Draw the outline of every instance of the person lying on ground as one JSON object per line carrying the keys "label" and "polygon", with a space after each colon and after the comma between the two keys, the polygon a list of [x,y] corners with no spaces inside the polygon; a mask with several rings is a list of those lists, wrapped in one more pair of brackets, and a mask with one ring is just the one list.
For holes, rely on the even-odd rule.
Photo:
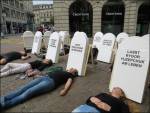
{"label": "person lying on ground", "polygon": [[89,98],[86,102],[86,104],[81,105],[72,111],[74,113],[80,112],[85,113],[83,112],[99,113],[130,113],[128,105],[126,105],[123,101],[124,98],[125,100],[125,95],[121,88],[117,87],[114,87],[110,93],[109,94],[105,93],[100,93],[100,94],[96,96],[93,96],[89,97]]}
{"label": "person lying on ground", "polygon": [[43,61],[37,60],[27,63],[7,63],[0,71],[0,77],[2,77],[14,74],[22,73],[26,72],[27,76],[33,76],[40,73],[42,70],[48,67],[49,67],[53,64],[51,60],[45,59]]}
{"label": "person lying on ground", "polygon": [[65,83],[66,83],[64,89],[60,91],[60,95],[63,96],[67,93],[72,83],[74,78],[77,77],[77,70],[73,68],[68,69],[70,70],[62,71],[58,71],[51,73],[47,73],[47,75],[37,78],[31,81],[22,87],[15,91],[8,94],[9,95],[1,96],[0,99],[0,106],[1,110],[5,110],[6,109],[14,106],[28,100],[33,97],[40,95],[44,93],[50,92],[55,89],[59,87],[61,85]]}
{"label": "person lying on ground", "polygon": [[25,51],[19,51],[21,52],[12,51],[14,52],[10,52],[0,55],[0,65],[3,65],[14,60],[20,59],[25,60],[31,57],[30,55],[29,57]]}

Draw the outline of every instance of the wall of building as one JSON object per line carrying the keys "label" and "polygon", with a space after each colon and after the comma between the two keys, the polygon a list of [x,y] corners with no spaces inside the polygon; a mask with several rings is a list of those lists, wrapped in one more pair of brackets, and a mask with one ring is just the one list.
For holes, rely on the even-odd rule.
{"label": "wall of building", "polygon": [[[15,0],[1,0],[2,4],[1,2],[2,13],[1,20],[3,20],[3,22],[1,26],[3,29],[2,33],[3,32],[5,34],[12,34],[21,33],[26,30],[27,22],[27,21],[29,17],[27,16],[27,12],[30,12],[32,15],[33,16],[32,12],[31,8],[32,10],[32,0],[25,1]],[[29,4],[30,2],[30,6]]]}
{"label": "wall of building", "polygon": [[24,4],[24,10],[27,18],[26,29],[27,30],[34,31],[35,30],[35,26],[34,17],[35,16],[33,12],[33,5],[32,0],[26,0],[28,1],[24,0],[26,1],[19,1]]}
{"label": "wall of building", "polygon": [[[139,6],[143,3],[146,2],[148,2],[148,0],[122,0],[124,4],[125,10],[124,20],[124,24],[123,31],[128,33],[130,36],[135,35],[136,35],[137,19]],[[71,1],[65,0],[54,0],[54,14],[55,26],[57,30],[65,30],[69,31],[69,8],[72,3],[77,0],[69,0]],[[101,31],[102,11],[102,9],[105,3],[107,3],[108,0],[86,0],[92,5],[93,9],[93,34],[94,34],[99,31]]]}
{"label": "wall of building", "polygon": [[34,16],[35,23],[37,27],[41,26],[43,24],[46,26],[53,24],[53,16],[54,18],[53,13],[53,5],[51,4],[42,4],[38,5],[34,5],[33,10],[35,17]]}

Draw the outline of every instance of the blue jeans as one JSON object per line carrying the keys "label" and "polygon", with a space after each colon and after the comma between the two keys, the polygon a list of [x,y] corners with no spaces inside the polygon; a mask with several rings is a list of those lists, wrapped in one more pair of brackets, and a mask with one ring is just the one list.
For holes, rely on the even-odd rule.
{"label": "blue jeans", "polygon": [[78,113],[76,112],[84,113],[87,112],[85,113],[90,113],[88,112],[93,113],[100,113],[100,111],[99,111],[95,108],[86,104],[82,105],[81,105],[73,110],[72,113]]}
{"label": "blue jeans", "polygon": [[54,89],[55,85],[54,80],[48,77],[49,76],[43,76],[45,77],[41,77],[34,80],[30,82],[24,86],[17,90],[5,96],[1,97],[0,104],[1,104],[1,108],[4,109],[5,107],[5,109],[16,105],[21,103],[31,98],[32,97],[37,96],[44,93],[48,92]]}

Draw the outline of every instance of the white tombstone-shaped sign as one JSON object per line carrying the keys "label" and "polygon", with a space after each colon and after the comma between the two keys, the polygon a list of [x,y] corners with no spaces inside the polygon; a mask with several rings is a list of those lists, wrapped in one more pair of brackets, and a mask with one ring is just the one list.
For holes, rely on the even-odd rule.
{"label": "white tombstone-shaped sign", "polygon": [[97,47],[95,48],[100,49],[98,48],[102,39],[103,35],[103,33],[101,32],[97,32],[94,36],[92,47]]}
{"label": "white tombstone-shaped sign", "polygon": [[46,31],[44,34],[44,38],[50,37],[51,33],[51,31]]}
{"label": "white tombstone-shaped sign", "polygon": [[150,37],[150,34],[147,34],[143,36],[141,37],[144,38]]}
{"label": "white tombstone-shaped sign", "polygon": [[43,36],[44,42],[45,42],[45,46],[48,47],[49,39],[52,32],[50,31],[46,31]]}
{"label": "white tombstone-shaped sign", "polygon": [[129,37],[127,33],[123,32],[121,34],[120,32],[117,36],[116,41],[118,44],[119,45],[124,39]]}
{"label": "white tombstone-shaped sign", "polygon": [[61,41],[62,41],[64,45],[69,45],[69,33],[66,31],[60,31],[59,33],[61,37]]}
{"label": "white tombstone-shaped sign", "polygon": [[[43,36],[44,39],[48,39],[51,37],[49,36],[53,33],[50,31],[46,31]],[[48,41],[49,41],[50,40],[48,40]]]}
{"label": "white tombstone-shaped sign", "polygon": [[61,41],[59,33],[55,32],[53,32],[50,37],[48,45],[48,51],[47,49],[46,59],[51,59],[53,63],[58,63],[60,50]]}
{"label": "white tombstone-shaped sign", "polygon": [[40,52],[42,39],[42,33],[39,31],[38,30],[35,34],[32,48],[32,52],[30,53],[35,54],[33,53],[39,54]]}
{"label": "white tombstone-shaped sign", "polygon": [[85,76],[86,69],[87,65],[88,56],[89,48],[89,41],[86,34],[83,32],[76,32],[73,37],[72,41],[71,42],[70,50],[68,59],[67,68],[67,69],[72,68],[74,68],[78,70],[78,75],[81,76]]}
{"label": "white tombstone-shaped sign", "polygon": [[112,90],[113,87],[120,87],[125,93],[127,97],[128,98],[139,103],[143,102],[142,101],[145,85],[148,71],[149,63],[149,38],[126,38],[128,39],[124,40],[118,49],[115,60],[111,78],[109,89]]}
{"label": "white tombstone-shaped sign", "polygon": [[142,38],[139,36],[131,36],[128,38]]}
{"label": "white tombstone-shaped sign", "polygon": [[99,48],[100,48],[98,53],[97,60],[108,63],[112,63],[113,57],[112,59],[113,54],[113,50],[115,42],[115,35],[114,35],[111,33],[106,33],[103,37],[101,42],[99,46]]}
{"label": "white tombstone-shaped sign", "polygon": [[32,49],[33,42],[34,36],[34,34],[30,31],[25,31],[23,34],[24,47],[27,49]]}
{"label": "white tombstone-shaped sign", "polygon": [[70,45],[69,42],[69,33],[66,31],[60,31],[59,34],[61,38],[61,50],[65,49],[64,48],[64,45]]}
{"label": "white tombstone-shaped sign", "polygon": [[35,35],[30,31],[26,31],[23,33],[23,37],[30,37]]}

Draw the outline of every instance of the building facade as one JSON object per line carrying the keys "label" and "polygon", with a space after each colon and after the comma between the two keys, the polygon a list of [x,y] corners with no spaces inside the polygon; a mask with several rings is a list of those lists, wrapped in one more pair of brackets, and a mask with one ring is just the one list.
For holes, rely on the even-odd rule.
{"label": "building facade", "polygon": [[54,0],[54,24],[57,30],[65,30],[69,31],[72,36],[75,31],[82,31],[86,32],[89,37],[90,37],[97,32],[100,31],[104,33],[111,32],[115,34],[116,35],[121,32],[125,32],[129,34],[130,36],[134,35],[138,35],[140,36],[145,34],[150,33],[150,1],[148,0]]}
{"label": "building facade", "polygon": [[32,0],[21,0],[23,1],[20,0],[20,2],[24,4],[24,11],[26,15],[26,30],[34,31],[35,30],[35,26],[34,17],[35,16],[33,12],[33,4]]}
{"label": "building facade", "polygon": [[54,21],[53,16],[54,18],[53,13],[53,5],[51,4],[41,4],[39,5],[35,5],[33,6],[33,10],[35,17],[34,18],[36,27],[43,26],[47,27],[51,25],[53,25]]}
{"label": "building facade", "polygon": [[[30,22],[34,23],[33,22],[33,18],[34,16],[31,9],[32,9],[32,0],[23,1],[15,0],[1,0],[1,15],[2,13],[1,20],[1,33],[6,34],[14,34],[21,33],[28,29],[28,20],[30,17]],[[32,15],[28,16],[28,13]],[[31,8],[28,8],[29,7]]]}

